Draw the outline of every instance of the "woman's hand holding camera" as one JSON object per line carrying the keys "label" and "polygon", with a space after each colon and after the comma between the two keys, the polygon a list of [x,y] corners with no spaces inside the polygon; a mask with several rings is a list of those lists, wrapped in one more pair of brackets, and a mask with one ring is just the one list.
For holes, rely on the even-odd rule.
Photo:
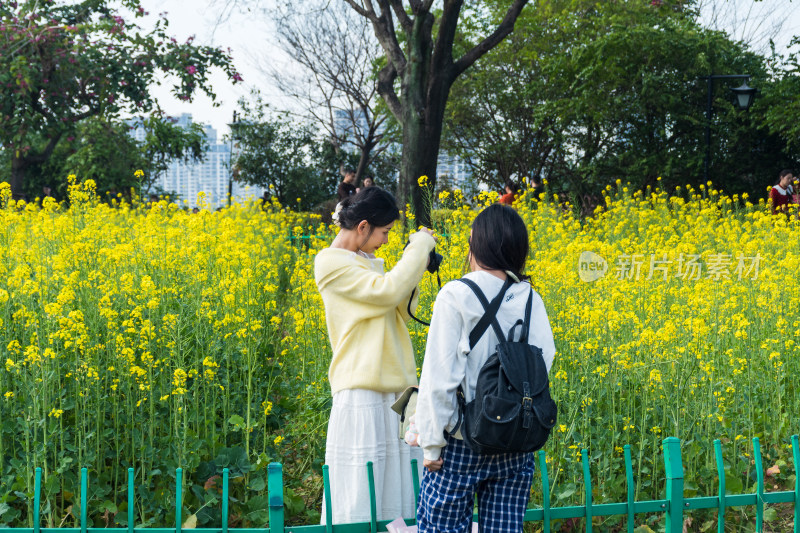
{"label": "woman's hand holding camera", "polygon": [[[436,253],[435,248],[430,252],[428,260],[427,269],[431,274],[435,273],[438,269],[440,265],[443,258],[440,254]],[[438,242],[438,238],[433,230],[425,227],[419,227],[421,228],[417,231],[421,233],[426,233],[432,237],[437,244]]]}
{"label": "woman's hand holding camera", "polygon": [[420,227],[418,231],[423,232],[428,234],[434,238],[434,240],[438,242],[438,238],[435,234],[435,233],[432,229],[424,227]]}

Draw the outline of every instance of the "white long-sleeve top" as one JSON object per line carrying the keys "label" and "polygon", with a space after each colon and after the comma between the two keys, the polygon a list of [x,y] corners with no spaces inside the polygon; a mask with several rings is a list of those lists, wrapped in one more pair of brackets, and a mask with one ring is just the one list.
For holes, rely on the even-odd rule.
{"label": "white long-sleeve top", "polygon": [[[467,285],[458,281],[451,281],[442,288],[435,301],[421,375],[415,420],[425,459],[436,460],[440,457],[442,448],[446,443],[444,431],[453,429],[458,421],[458,408],[456,393],[459,385],[463,387],[466,403],[473,400],[478,373],[495,349],[498,339],[492,327],[488,328],[470,353],[469,334],[483,315],[484,309],[477,297]],[[547,314],[541,297],[534,290],[528,342],[542,349],[543,357],[549,373],[555,354],[555,345]],[[510,285],[497,314],[498,323],[506,336],[516,320],[523,318],[531,287],[526,281]],[[465,275],[480,287],[488,301],[492,301],[502,288],[505,281],[485,271],[476,271]],[[519,334],[519,326],[514,333]]]}

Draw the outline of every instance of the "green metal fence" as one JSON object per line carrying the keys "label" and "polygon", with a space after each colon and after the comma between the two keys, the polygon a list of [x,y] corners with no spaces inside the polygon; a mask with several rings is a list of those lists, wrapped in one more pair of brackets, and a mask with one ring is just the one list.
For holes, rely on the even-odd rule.
{"label": "green metal fence", "polygon": [[[670,436],[663,441],[663,448],[666,477],[666,488],[664,498],[659,500],[634,501],[634,482],[630,446],[623,447],[627,482],[627,502],[593,504],[591,477],[587,450],[582,450],[583,483],[585,504],[579,506],[551,507],[547,465],[544,451],[538,452],[543,498],[542,507],[526,510],[525,522],[541,522],[543,531],[549,533],[555,519],[585,518],[585,532],[593,532],[592,518],[598,516],[626,516],[626,532],[634,532],[636,514],[665,513],[665,533],[682,533],[685,512],[700,509],[717,509],[718,517],[717,533],[724,533],[726,509],[745,506],[755,506],[756,531],[762,533],[765,507],[770,504],[794,503],[793,533],[800,533],[800,449],[797,436],[790,437],[796,478],[794,491],[764,492],[764,471],[758,437],[753,439],[754,460],[757,478],[756,493],[733,495],[726,494],[726,482],[721,443],[715,439],[714,446],[719,483],[717,496],[684,498],[684,473],[679,439]],[[228,528],[229,473],[227,468],[223,470],[221,508],[222,522],[220,528],[196,528],[197,533],[320,533],[377,533],[384,530],[388,520],[377,520],[374,479],[372,463],[367,464],[367,481],[370,491],[370,510],[371,518],[369,522],[331,525],[331,498],[328,467],[323,465],[324,496],[326,503],[326,525],[285,526],[284,514],[283,476],[281,463],[271,463],[268,468],[268,498],[269,528]],[[0,533],[135,533],[182,533],[182,470],[176,469],[176,509],[175,526],[166,528],[139,528],[134,526],[134,470],[128,470],[128,526],[121,528],[87,528],[87,511],[88,477],[86,468],[81,469],[80,516],[80,528],[41,528],[40,523],[41,468],[36,468],[34,489],[33,528],[0,528]],[[418,464],[413,460],[412,465],[415,499],[419,498]],[[414,524],[413,519],[408,519],[407,524]]]}

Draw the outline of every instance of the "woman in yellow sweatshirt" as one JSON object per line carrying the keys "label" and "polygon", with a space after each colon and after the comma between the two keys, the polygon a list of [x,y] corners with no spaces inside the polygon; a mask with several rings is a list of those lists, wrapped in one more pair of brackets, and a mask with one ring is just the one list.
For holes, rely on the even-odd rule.
{"label": "woman in yellow sweatshirt", "polygon": [[[415,457],[421,466],[422,456],[397,437],[398,416],[390,407],[406,388],[417,384],[415,359],[407,327],[409,302],[428,265],[428,257],[436,242],[431,230],[424,228],[411,236],[402,257],[390,272],[384,272],[383,260],[374,256],[374,252],[388,241],[388,234],[400,214],[395,199],[389,192],[377,187],[368,187],[343,201],[334,218],[341,229],[329,247],[320,251],[315,258],[315,279],[325,306],[326,321],[333,354],[329,374],[333,403],[327,434],[325,463],[330,467],[333,523],[365,522],[371,518],[366,463],[373,461],[378,519],[411,518],[415,515],[410,460]],[[410,307],[417,307],[415,298]]]}

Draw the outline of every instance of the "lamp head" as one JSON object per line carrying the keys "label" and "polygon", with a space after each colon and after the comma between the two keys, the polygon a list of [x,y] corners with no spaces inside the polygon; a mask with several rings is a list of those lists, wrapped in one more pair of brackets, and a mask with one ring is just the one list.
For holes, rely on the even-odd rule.
{"label": "lamp head", "polygon": [[754,100],[757,89],[748,86],[746,81],[739,87],[730,89],[735,94],[737,107],[741,110],[748,110]]}

